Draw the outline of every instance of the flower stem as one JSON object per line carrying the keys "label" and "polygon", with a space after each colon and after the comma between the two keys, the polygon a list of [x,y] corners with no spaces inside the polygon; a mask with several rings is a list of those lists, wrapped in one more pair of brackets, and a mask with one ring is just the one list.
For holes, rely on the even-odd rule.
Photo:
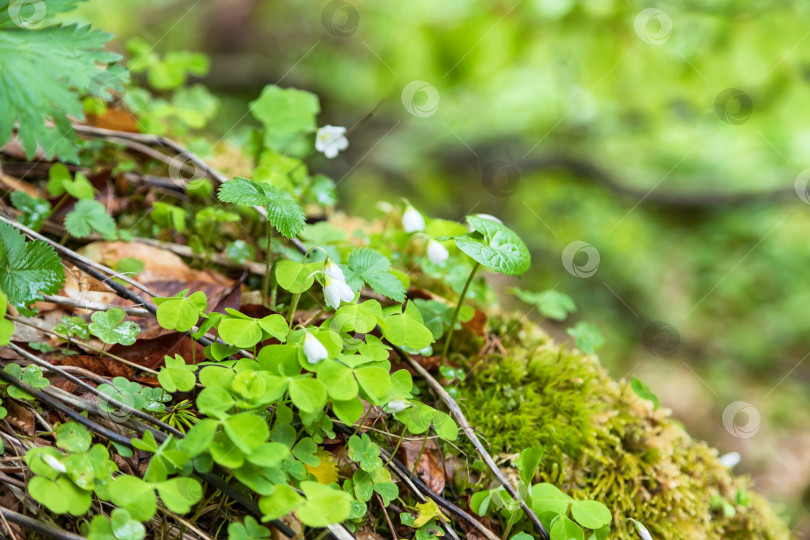
{"label": "flower stem", "polygon": [[481,264],[476,262],[472,269],[467,281],[465,284],[453,315],[452,319],[445,342],[441,358],[441,363],[445,362],[453,334],[456,322],[468,290],[480,265]]}
{"label": "flower stem", "polygon": [[293,295],[289,308],[288,317],[288,325],[291,331],[292,331],[295,313],[301,294],[302,293],[298,293]]}
{"label": "flower stem", "polygon": [[410,476],[411,480],[417,472],[418,466],[425,449],[428,436],[430,430],[426,430],[419,453],[417,457],[412,471]]}
{"label": "flower stem", "polygon": [[266,222],[266,259],[265,272],[263,282],[263,305],[267,304],[270,276],[270,272],[272,264],[272,252],[271,250],[272,226],[268,219]]}

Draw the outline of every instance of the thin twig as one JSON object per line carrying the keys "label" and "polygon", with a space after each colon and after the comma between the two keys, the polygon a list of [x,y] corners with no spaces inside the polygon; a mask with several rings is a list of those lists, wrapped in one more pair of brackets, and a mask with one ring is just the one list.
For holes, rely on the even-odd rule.
{"label": "thin twig", "polygon": [[89,301],[60,296],[47,295],[43,295],[43,301],[59,305],[94,311],[105,311],[112,308],[117,307],[123,310],[128,315],[136,317],[152,317],[152,313],[148,310],[143,308],[132,306],[117,306],[110,304]]}
{"label": "thin twig", "polygon": [[423,378],[442,400],[455,418],[464,433],[473,445],[497,479],[504,487],[513,500],[519,501],[521,508],[532,522],[543,540],[549,540],[549,534],[534,512],[518,494],[484,447],[469,424],[457,403],[446,391],[438,381],[424,368],[398,347],[391,345],[400,357],[407,361],[412,368]]}
{"label": "thin twig", "polygon": [[3,515],[4,519],[21,526],[25,531],[34,531],[49,537],[61,540],[84,540],[84,537],[64,530],[55,526],[15,512],[4,507],[0,507],[0,512]]}

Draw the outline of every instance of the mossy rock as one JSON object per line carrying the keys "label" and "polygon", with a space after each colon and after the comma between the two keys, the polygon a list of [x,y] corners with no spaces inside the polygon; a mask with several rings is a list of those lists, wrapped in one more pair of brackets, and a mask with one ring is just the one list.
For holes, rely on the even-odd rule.
{"label": "mossy rock", "polygon": [[[644,523],[655,539],[763,539],[784,540],[792,537],[787,526],[763,497],[751,490],[751,478],[735,475],[719,462],[717,450],[691,438],[665,408],[653,409],[653,404],[636,396],[627,382],[613,380],[600,365],[597,358],[555,343],[542,329],[520,317],[490,315],[490,329],[501,342],[495,351],[469,361],[457,354],[452,360],[468,364],[473,373],[458,388],[459,401],[469,421],[490,444],[492,455],[514,455],[526,448],[540,445],[546,452],[536,481],[551,482],[576,499],[595,499],[607,505],[614,515],[611,538],[635,538],[629,517]],[[712,510],[712,498],[722,497],[735,511]],[[751,501],[744,505],[738,503],[738,494],[744,502],[747,494]],[[463,449],[470,455],[476,454],[471,447]],[[527,521],[522,530],[533,532]]]}

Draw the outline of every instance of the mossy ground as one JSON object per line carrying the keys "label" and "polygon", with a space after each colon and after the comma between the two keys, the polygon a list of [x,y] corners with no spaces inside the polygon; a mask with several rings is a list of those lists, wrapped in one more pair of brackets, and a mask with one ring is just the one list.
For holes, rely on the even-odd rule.
{"label": "mossy ground", "polygon": [[[597,358],[554,343],[538,326],[515,317],[503,316],[496,320],[490,319],[490,328],[502,345],[482,357],[460,354],[452,360],[466,364],[472,372],[458,389],[458,399],[470,423],[488,440],[493,455],[517,454],[526,447],[541,446],[546,452],[536,480],[554,483],[575,498],[596,499],[606,504],[614,514],[611,538],[635,538],[629,517],[643,522],[656,539],[760,539],[783,540],[791,537],[787,526],[762,496],[752,492],[750,478],[734,475],[718,461],[716,450],[691,438],[663,407],[654,411],[651,403],[637,397],[626,382],[613,380],[600,365]],[[718,495],[735,507],[733,518],[712,507],[712,497]],[[738,494],[747,494],[751,501],[744,506],[737,502]],[[522,529],[531,532],[529,524]]]}

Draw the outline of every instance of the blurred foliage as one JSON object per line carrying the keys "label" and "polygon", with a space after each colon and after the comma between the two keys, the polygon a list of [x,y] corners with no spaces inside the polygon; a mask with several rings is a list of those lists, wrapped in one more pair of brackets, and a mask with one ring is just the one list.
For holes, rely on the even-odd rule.
{"label": "blurred foliage", "polygon": [[[352,132],[350,148],[336,159],[317,165],[337,181],[343,207],[362,216],[374,215],[377,200],[404,194],[419,210],[454,221],[473,211],[505,216],[526,240],[536,261],[533,283],[503,282],[533,290],[555,290],[570,296],[579,308],[569,318],[595,321],[607,341],[601,356],[617,376],[644,362],[667,370],[686,362],[715,396],[718,416],[723,404],[755,394],[775,407],[768,420],[777,426],[806,421],[779,413],[777,404],[802,398],[810,365],[799,365],[810,347],[810,286],[801,278],[810,258],[802,233],[810,224],[801,172],[810,166],[805,154],[810,135],[804,116],[810,109],[806,20],[810,3],[776,1],[687,0],[658,4],[659,13],[646,21],[647,2],[614,0],[416,1],[394,4],[368,1],[295,3],[222,0],[198,6],[194,2],[165,0],[102,2],[95,0],[80,14],[116,34],[121,52],[128,38],[138,34],[160,55],[172,50],[202,50],[211,56],[210,72],[201,79],[221,101],[213,126],[219,137],[244,139],[253,117],[242,112],[267,83],[309,89],[321,96],[322,119],[334,125],[351,126],[384,100],[373,116]],[[576,240],[596,247],[601,263],[592,278],[571,276],[560,262],[564,248]],[[425,81],[430,87],[403,102],[403,91],[411,81]],[[429,107],[438,95],[438,107],[422,116],[409,114],[405,107]],[[522,310],[526,306],[505,295],[506,304]]]}

